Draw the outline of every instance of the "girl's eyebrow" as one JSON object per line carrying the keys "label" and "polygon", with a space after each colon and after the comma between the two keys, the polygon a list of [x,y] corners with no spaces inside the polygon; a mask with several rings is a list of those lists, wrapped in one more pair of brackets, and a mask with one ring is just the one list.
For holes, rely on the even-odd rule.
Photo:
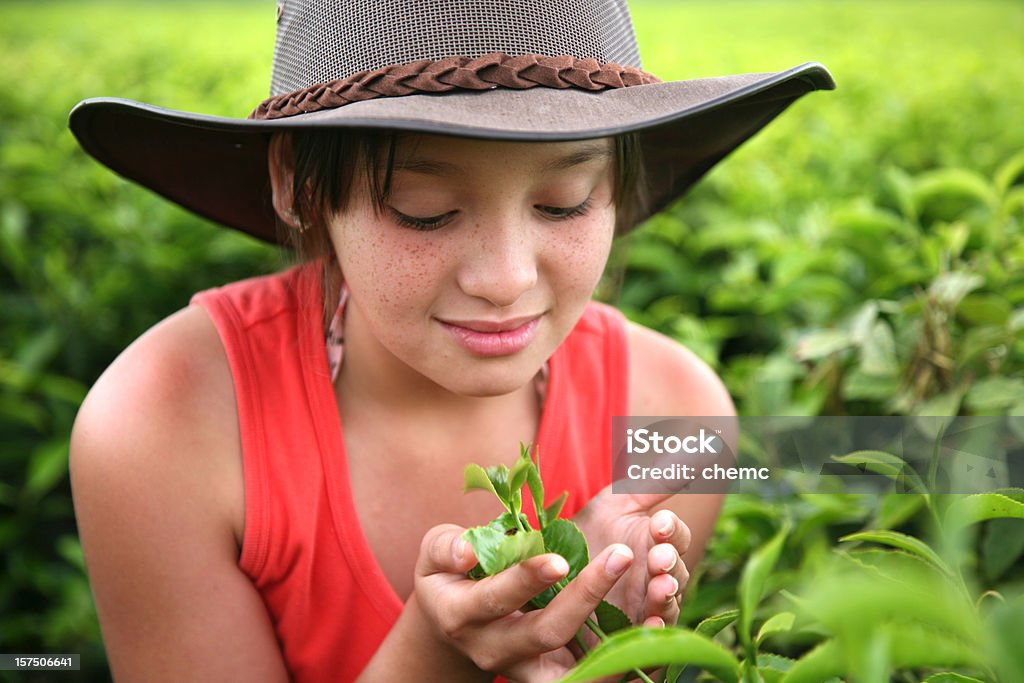
{"label": "girl's eyebrow", "polygon": [[596,160],[606,160],[612,158],[612,148],[606,141],[601,141],[583,146],[566,155],[553,159],[544,165],[544,170],[566,170]]}
{"label": "girl's eyebrow", "polygon": [[[565,170],[597,160],[606,160],[612,158],[612,148],[605,142],[597,142],[580,147],[565,155],[559,156],[544,163],[540,170],[547,171]],[[408,157],[395,163],[395,171],[409,172],[439,177],[457,175],[462,168],[456,164],[424,158]]]}

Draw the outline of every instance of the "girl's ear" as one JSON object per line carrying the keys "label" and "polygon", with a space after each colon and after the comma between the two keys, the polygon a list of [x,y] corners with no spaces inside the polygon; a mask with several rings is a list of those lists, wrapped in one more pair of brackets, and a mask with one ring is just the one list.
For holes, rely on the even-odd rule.
{"label": "girl's ear", "polygon": [[275,211],[279,218],[291,228],[301,230],[301,221],[294,208],[294,162],[291,147],[290,137],[286,134],[276,134],[272,137],[268,150],[268,166],[272,192],[272,203]]}

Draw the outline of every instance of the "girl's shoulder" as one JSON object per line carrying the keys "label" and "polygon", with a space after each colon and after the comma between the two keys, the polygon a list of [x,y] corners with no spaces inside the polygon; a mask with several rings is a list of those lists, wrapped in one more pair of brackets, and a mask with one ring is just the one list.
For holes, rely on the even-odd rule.
{"label": "girl's shoulder", "polygon": [[630,415],[681,415],[730,416],[735,414],[735,409],[728,393],[721,380],[711,367],[686,347],[662,334],[635,323],[627,322],[626,334],[628,350]]}
{"label": "girl's shoulder", "polygon": [[163,320],[138,338],[114,360],[93,386],[77,414],[71,442],[71,462],[73,483],[77,469],[108,474],[111,486],[177,486],[183,500],[191,499],[189,504],[209,503],[211,514],[221,518],[214,523],[227,523],[241,531],[243,492],[240,445],[232,379],[224,350],[210,316],[198,306],[190,306]]}

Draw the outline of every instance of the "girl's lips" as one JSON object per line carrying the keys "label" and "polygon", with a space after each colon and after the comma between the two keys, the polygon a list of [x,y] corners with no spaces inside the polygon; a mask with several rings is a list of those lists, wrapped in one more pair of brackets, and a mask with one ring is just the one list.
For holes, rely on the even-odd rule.
{"label": "girl's lips", "polygon": [[503,322],[483,321],[467,321],[451,322],[439,320],[440,324],[446,329],[463,348],[476,355],[490,357],[511,355],[527,347],[535,336],[540,320],[540,316],[529,318],[512,320]]}

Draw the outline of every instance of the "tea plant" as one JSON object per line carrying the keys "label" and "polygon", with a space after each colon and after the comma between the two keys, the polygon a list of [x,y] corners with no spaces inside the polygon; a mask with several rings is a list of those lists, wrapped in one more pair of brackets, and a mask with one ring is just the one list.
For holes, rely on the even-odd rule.
{"label": "tea plant", "polygon": [[[532,457],[530,447],[521,443],[520,455],[511,468],[501,465],[484,468],[476,464],[468,464],[464,471],[465,491],[482,490],[494,494],[506,510],[487,525],[468,529],[464,535],[474,551],[479,563],[468,572],[473,579],[491,576],[528,558],[547,553],[558,553],[568,562],[569,571],[566,577],[531,599],[530,604],[536,608],[544,608],[590,562],[587,540],[572,520],[558,517],[567,497],[567,491],[545,508],[545,488],[539,470],[539,455],[536,448]],[[609,635],[631,625],[629,618],[619,609],[603,599],[595,611],[596,621],[588,618],[586,625],[599,639],[606,640]],[[522,513],[522,490],[525,485],[529,490],[540,529],[534,529],[526,515]],[[577,637],[578,644],[585,652],[587,647],[582,637]],[[649,680],[644,673],[636,671],[642,679]]]}

